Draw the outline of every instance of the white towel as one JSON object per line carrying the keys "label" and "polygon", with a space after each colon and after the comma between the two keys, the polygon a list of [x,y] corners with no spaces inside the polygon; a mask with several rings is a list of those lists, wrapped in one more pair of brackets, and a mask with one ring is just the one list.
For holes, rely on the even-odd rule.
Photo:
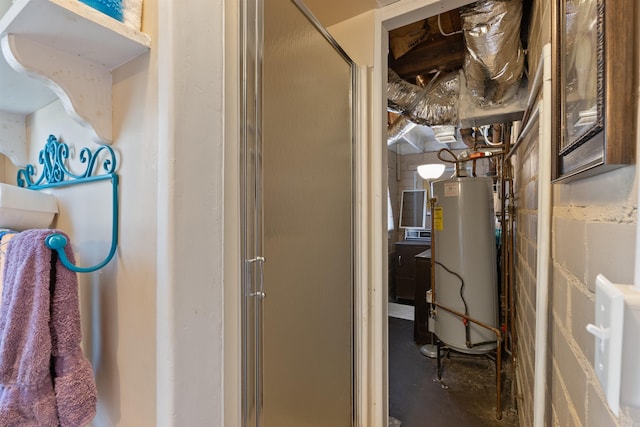
{"label": "white towel", "polygon": [[123,0],[123,22],[128,26],[136,30],[136,31],[140,31],[141,27],[142,13],[142,4],[143,0]]}

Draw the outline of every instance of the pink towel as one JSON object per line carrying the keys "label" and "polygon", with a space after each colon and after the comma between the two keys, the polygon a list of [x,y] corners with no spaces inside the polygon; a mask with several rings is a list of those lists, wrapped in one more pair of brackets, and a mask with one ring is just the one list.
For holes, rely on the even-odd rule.
{"label": "pink towel", "polygon": [[[58,260],[55,264],[55,277],[51,277],[53,251],[45,246],[44,240],[51,233],[61,231],[45,229],[24,231],[14,237],[7,248],[0,313],[0,426],[82,426],[87,424],[95,417],[97,394],[92,369],[89,362],[83,355],[80,346],[81,338],[77,275],[65,268]],[[74,259],[71,247],[67,244],[64,252],[73,264]],[[54,280],[53,301],[50,301],[50,284]]]}

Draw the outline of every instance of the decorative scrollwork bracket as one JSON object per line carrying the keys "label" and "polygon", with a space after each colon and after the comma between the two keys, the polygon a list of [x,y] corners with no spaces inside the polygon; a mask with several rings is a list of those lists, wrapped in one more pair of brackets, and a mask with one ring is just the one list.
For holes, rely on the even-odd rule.
{"label": "decorative scrollwork bracket", "polygon": [[[37,180],[33,180],[36,174],[34,165],[29,164],[17,172],[17,186],[35,190],[68,186],[97,181],[110,180],[112,184],[112,238],[110,252],[103,261],[91,267],[80,267],[72,264],[68,259],[63,248],[68,244],[66,237],[57,233],[53,233],[45,239],[45,243],[48,247],[57,252],[61,262],[66,268],[79,273],[93,272],[102,268],[110,262],[117,250],[118,238],[118,176],[115,172],[116,168],[116,157],[112,148],[105,145],[92,152],[89,148],[85,147],[80,151],[79,161],[87,166],[82,174],[74,174],[66,167],[66,162],[69,157],[69,149],[68,145],[59,141],[54,135],[50,135],[45,146],[39,153],[39,162],[43,168],[42,174]],[[99,158],[106,156],[102,163],[102,168],[97,167]]]}

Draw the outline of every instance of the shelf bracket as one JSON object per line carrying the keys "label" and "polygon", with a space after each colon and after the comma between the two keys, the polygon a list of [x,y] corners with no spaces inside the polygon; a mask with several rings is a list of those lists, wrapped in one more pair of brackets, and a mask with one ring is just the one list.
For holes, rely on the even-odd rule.
{"label": "shelf bracket", "polygon": [[99,63],[65,51],[33,41],[26,37],[14,34],[5,34],[0,41],[2,52],[8,64],[17,72],[24,73],[41,81],[59,97],[67,113],[71,117],[88,130],[93,140],[99,144],[112,144],[112,78],[111,71]]}

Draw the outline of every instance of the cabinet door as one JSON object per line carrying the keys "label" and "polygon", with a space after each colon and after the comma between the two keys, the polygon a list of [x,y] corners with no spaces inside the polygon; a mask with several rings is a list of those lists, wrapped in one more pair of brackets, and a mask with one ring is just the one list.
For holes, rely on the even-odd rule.
{"label": "cabinet door", "polygon": [[415,309],[414,328],[414,341],[420,345],[431,342],[431,335],[428,330],[428,320],[429,304],[427,303],[426,296],[427,291],[431,289],[431,259],[429,250],[428,256],[416,258],[415,294],[414,305]]}
{"label": "cabinet door", "polygon": [[414,301],[415,288],[416,266],[415,256],[429,248],[429,244],[421,244],[400,242],[396,244],[397,265],[396,263],[396,297],[400,299]]}

